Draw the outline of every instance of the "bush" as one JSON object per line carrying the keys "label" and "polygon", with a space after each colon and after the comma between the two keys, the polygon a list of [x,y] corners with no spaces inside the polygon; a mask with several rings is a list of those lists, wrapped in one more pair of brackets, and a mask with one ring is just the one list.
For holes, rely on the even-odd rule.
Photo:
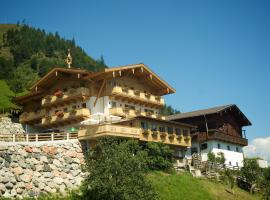
{"label": "bush", "polygon": [[122,200],[144,199],[149,200],[156,199],[156,195],[150,183],[145,178],[145,172],[147,172],[147,152],[142,150],[138,143],[138,141],[115,138],[102,138],[98,143],[96,147],[89,154],[89,158],[87,161],[87,171],[90,173],[85,182],[83,192],[84,194],[82,199],[92,199],[96,200],[103,199],[109,200],[113,199]]}
{"label": "bush", "polygon": [[146,151],[148,156],[147,160],[148,168],[151,170],[155,170],[170,171],[173,167],[173,150],[167,145],[161,143],[147,142],[144,147]]}

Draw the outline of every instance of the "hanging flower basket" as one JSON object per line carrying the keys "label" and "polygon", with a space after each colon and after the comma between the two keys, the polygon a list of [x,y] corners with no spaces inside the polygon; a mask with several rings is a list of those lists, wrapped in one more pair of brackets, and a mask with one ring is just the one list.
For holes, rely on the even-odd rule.
{"label": "hanging flower basket", "polygon": [[55,92],[54,95],[58,97],[59,98],[63,96],[63,92],[59,90]]}
{"label": "hanging flower basket", "polygon": [[64,116],[64,112],[62,111],[58,111],[56,114],[57,117],[63,117]]}

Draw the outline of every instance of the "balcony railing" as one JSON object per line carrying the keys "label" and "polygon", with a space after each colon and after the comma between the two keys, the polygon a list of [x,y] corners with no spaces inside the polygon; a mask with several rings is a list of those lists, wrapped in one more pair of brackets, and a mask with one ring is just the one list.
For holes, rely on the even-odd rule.
{"label": "balcony railing", "polygon": [[34,133],[16,134],[0,134],[0,142],[33,142],[48,141],[67,140],[73,139],[77,139],[78,137],[78,133],[76,132],[62,132],[60,133]]}
{"label": "balcony railing", "polygon": [[82,140],[92,139],[96,139],[100,137],[109,136],[124,137],[131,138],[135,138],[139,140],[151,142],[161,142],[167,144],[186,147],[191,145],[191,137],[189,136],[185,136],[177,137],[177,135],[173,134],[169,134],[166,132],[152,131],[148,129],[149,130],[144,130],[140,128],[117,125],[107,124],[101,124],[103,125],[87,126],[83,127],[82,129],[78,131],[78,138]]}
{"label": "balcony railing", "polygon": [[20,123],[27,124],[33,124],[38,123],[41,119],[41,118],[45,116],[45,110],[42,109],[36,112],[25,112],[22,114],[21,115],[19,119]]}
{"label": "balcony railing", "polygon": [[114,115],[124,117],[130,117],[141,116],[145,116],[150,117],[156,119],[160,119],[165,120],[165,116],[164,116],[150,112],[147,115],[147,112],[139,110],[128,108],[124,108],[124,109],[120,107],[116,107],[114,108],[110,108],[109,111],[110,115]]}
{"label": "balcony railing", "polygon": [[85,108],[80,108],[82,109],[73,110],[69,112],[59,112],[54,115],[50,116],[43,117],[42,120],[41,125],[46,126],[51,126],[64,125],[67,123],[75,123],[80,121],[86,118],[88,118],[90,117],[90,113],[89,109]]}
{"label": "balcony railing", "polygon": [[163,98],[162,97],[153,95],[149,93],[137,90],[132,89],[125,87],[118,86],[114,86],[112,89],[112,96],[114,96],[120,98],[124,100],[128,100],[130,102],[138,103],[150,106],[156,107],[160,107],[164,105],[165,103]]}
{"label": "balcony railing", "polygon": [[43,98],[41,104],[42,106],[47,107],[64,104],[74,100],[80,99],[83,100],[87,99],[90,95],[89,89],[84,87],[81,87],[76,89],[72,88],[70,89],[66,92],[58,91],[53,95],[49,95]]}
{"label": "balcony railing", "polygon": [[173,133],[169,133],[165,131],[161,131],[146,129],[147,130],[142,130],[142,134],[141,135],[140,140],[146,141],[161,142],[168,144],[179,146],[183,146],[188,147],[186,146],[191,146],[191,138],[189,135],[185,136],[181,134],[182,135],[177,135]]}
{"label": "balcony railing", "polygon": [[218,130],[209,130],[208,134],[205,132],[199,132],[197,138],[198,142],[203,142],[207,140],[218,140],[231,143],[238,144],[243,146],[247,146],[248,144],[248,140],[245,138],[243,138],[235,136],[229,135]]}
{"label": "balcony railing", "polygon": [[104,136],[117,136],[122,137],[137,138],[139,139],[141,131],[140,128],[129,127],[125,126],[116,125],[106,124],[102,124],[104,125],[92,126],[87,126],[80,130],[79,130],[78,134],[78,138],[81,139],[87,139],[96,138]]}

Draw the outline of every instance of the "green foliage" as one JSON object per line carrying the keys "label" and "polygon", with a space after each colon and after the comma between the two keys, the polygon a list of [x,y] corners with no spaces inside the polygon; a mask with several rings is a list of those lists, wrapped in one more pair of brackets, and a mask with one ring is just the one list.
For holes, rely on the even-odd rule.
{"label": "green foliage", "polygon": [[6,83],[5,81],[1,80],[0,81],[0,113],[3,113],[9,110],[9,108],[16,108],[16,104],[15,106],[11,101],[11,100],[14,95],[14,94],[10,89]]}
{"label": "green foliage", "polygon": [[[93,71],[98,71],[106,67],[103,57],[97,60],[95,60],[86,54],[86,52],[80,47],[76,45],[74,38],[71,40],[61,38],[58,33],[46,33],[44,30],[33,28],[27,25],[18,23],[17,25],[0,25],[0,79],[5,81],[13,92],[17,94],[20,93],[26,93],[27,89],[36,81],[46,74],[50,70],[55,67],[65,67],[66,65],[65,61],[68,49],[70,49],[73,58],[73,62],[72,66],[82,68]],[[10,97],[5,97],[6,99]]]}
{"label": "green foliage", "polygon": [[240,175],[244,178],[250,183],[252,184],[260,182],[259,181],[260,176],[261,178],[262,172],[262,171],[257,162],[257,159],[251,158],[245,158],[244,161],[244,165],[241,169],[240,171]]}
{"label": "green foliage", "polygon": [[173,150],[167,145],[161,143],[147,142],[145,145],[145,149],[148,155],[147,162],[149,169],[154,170],[170,171],[173,167]]}
{"label": "green foliage", "polygon": [[229,186],[232,193],[235,193],[233,191],[235,180],[234,176],[233,171],[229,169],[225,169],[224,174]]}
{"label": "green foliage", "polygon": [[166,115],[164,116],[169,115],[171,115],[176,114],[181,112],[176,109],[172,108],[173,107],[169,105],[169,106],[165,104],[160,110],[159,113],[162,115]]}
{"label": "green foliage", "polygon": [[83,199],[108,199],[106,200],[115,199],[119,200],[156,199],[156,195],[152,188],[151,184],[145,179],[145,174],[147,170],[147,156],[146,152],[142,150],[137,141],[114,138],[102,138],[99,142],[92,152],[91,150],[87,165],[87,171],[89,172],[89,176],[85,182],[85,186]]}
{"label": "green foliage", "polygon": [[267,168],[263,170],[263,174],[260,182],[260,187],[262,188],[263,196],[265,200],[269,200],[270,198],[270,167]]}
{"label": "green foliage", "polygon": [[208,152],[207,157],[208,155],[208,161],[213,162],[211,163],[221,164],[225,164],[225,157],[223,152],[218,152],[216,156],[215,153],[211,152]]}

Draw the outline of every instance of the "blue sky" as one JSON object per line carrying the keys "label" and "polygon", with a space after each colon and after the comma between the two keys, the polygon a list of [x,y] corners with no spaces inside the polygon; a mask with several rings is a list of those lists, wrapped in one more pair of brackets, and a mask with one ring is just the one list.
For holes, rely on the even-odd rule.
{"label": "blue sky", "polygon": [[270,1],[228,0],[199,1],[194,0],[178,1],[148,1],[138,0],[134,1],[124,0],[105,1],[101,0],[97,1],[55,1],[51,0],[43,1],[21,1],[7,0],[1,2],[0,23],[15,23],[24,19],[29,25],[45,29],[46,31],[57,32],[62,36],[68,39],[74,37],[77,43],[92,57],[97,58],[103,55],[108,66],[115,66],[143,62],[175,88],[177,93],[166,97],[166,102],[183,112],[231,103],[236,103],[251,121],[253,126],[245,128],[249,139],[270,136],[269,116],[270,108]]}

